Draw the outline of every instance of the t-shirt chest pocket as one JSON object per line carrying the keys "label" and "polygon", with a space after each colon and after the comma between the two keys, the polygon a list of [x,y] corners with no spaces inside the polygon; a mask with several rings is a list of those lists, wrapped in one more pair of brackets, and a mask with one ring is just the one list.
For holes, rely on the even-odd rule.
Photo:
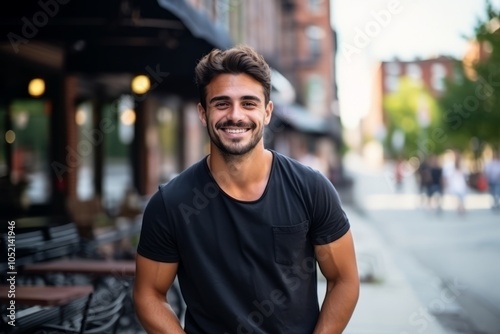
{"label": "t-shirt chest pocket", "polygon": [[298,260],[304,257],[306,248],[308,227],[310,223],[306,220],[299,224],[288,226],[273,226],[274,250],[275,261],[280,264],[287,265],[292,265]]}

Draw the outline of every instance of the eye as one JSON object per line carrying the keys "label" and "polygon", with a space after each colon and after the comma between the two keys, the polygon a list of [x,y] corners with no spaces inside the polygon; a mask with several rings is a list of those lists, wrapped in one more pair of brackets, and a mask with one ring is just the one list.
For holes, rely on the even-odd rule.
{"label": "eye", "polygon": [[242,101],[242,106],[246,108],[252,108],[256,107],[256,103],[248,101],[244,101],[243,103]]}
{"label": "eye", "polygon": [[219,102],[215,103],[214,107],[220,109],[222,109],[228,107],[229,104],[226,102]]}

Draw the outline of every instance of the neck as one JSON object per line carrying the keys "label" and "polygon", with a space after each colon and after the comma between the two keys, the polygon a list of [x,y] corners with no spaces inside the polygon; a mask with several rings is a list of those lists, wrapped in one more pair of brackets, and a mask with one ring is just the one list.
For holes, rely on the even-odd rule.
{"label": "neck", "polygon": [[211,153],[208,158],[207,162],[210,170],[216,182],[226,193],[235,198],[243,200],[253,200],[258,198],[262,195],[268,180],[271,168],[272,158],[272,153],[262,147],[257,147],[246,155],[240,156],[231,156],[223,154],[215,148],[212,147]]}

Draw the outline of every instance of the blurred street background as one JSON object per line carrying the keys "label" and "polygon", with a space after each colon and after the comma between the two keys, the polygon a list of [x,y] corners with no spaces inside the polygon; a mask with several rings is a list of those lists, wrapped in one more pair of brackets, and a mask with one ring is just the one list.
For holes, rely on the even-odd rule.
{"label": "blurred street background", "polygon": [[355,179],[355,202],[345,207],[353,228],[362,282],[360,302],[346,333],[497,333],[500,329],[500,295],[495,287],[500,276],[500,268],[495,264],[500,251],[500,213],[491,209],[491,198],[486,194],[471,190],[466,195],[466,214],[457,213],[455,199],[449,195],[445,195],[443,210],[439,212],[422,206],[416,175],[407,175],[400,190],[396,188],[393,179],[394,163],[372,164],[360,155],[346,155],[347,170]]}
{"label": "blurred street background", "polygon": [[[0,220],[1,236],[0,288],[5,288],[8,269],[18,272],[17,287],[90,284],[95,291],[89,314],[100,314],[104,307],[119,309],[123,316],[107,319],[121,333],[141,332],[130,302],[130,278],[134,276],[134,257],[144,206],[159,186],[208,154],[208,137],[196,114],[197,94],[192,75],[197,60],[214,48],[225,49],[244,42],[263,55],[271,67],[273,115],[264,135],[265,145],[321,171],[336,186],[352,224],[362,283],[361,299],[346,333],[433,333],[500,334],[500,265],[500,27],[500,0],[437,0],[433,2],[402,0],[118,0],[39,0],[0,10]],[[65,301],[43,300],[19,305],[19,332],[32,333],[43,324],[74,326],[86,313],[81,300],[69,305]],[[14,221],[18,257],[13,268],[7,255],[13,227]],[[169,292],[181,319],[185,309],[177,286]],[[9,329],[7,310],[2,308],[1,331]],[[76,311],[63,319],[57,316],[64,306]],[[320,276],[320,299],[326,284]],[[88,328],[103,324],[89,319]],[[1,305],[9,304],[5,295]]]}

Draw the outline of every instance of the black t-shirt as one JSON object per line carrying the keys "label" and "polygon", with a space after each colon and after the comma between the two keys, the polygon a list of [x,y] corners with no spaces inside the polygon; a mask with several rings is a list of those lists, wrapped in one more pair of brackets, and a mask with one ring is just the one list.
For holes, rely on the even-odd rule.
{"label": "black t-shirt", "polygon": [[333,242],[349,231],[349,222],[341,207],[338,195],[332,184],[320,173],[272,150],[273,162],[269,180],[263,195],[256,201],[239,201],[224,193],[217,185],[208,168],[206,158],[193,165],[168,183],[160,186],[158,191],[150,200],[144,214],[138,254],[153,260],[163,262],[179,262],[178,277],[181,290],[187,306],[185,325],[186,332],[190,334],[278,333],[297,334],[311,333],[316,325],[319,313],[317,290],[316,261],[313,246]]}
{"label": "black t-shirt", "polygon": [[432,185],[441,186],[442,184],[442,179],[443,171],[441,167],[431,167],[430,170],[431,180],[430,184]]}

